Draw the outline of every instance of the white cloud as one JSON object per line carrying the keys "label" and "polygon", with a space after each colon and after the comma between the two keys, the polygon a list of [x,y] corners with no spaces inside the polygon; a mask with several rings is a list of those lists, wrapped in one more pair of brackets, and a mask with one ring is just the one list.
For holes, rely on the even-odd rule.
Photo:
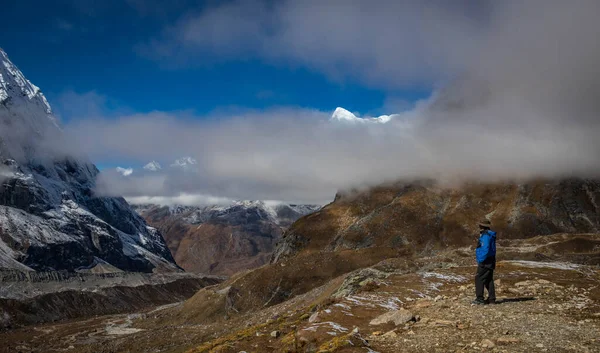
{"label": "white cloud", "polygon": [[142,196],[128,197],[127,201],[132,204],[147,204],[170,205],[198,206],[203,205],[229,205],[235,202],[234,200],[221,197],[207,195],[187,194],[182,194],[175,196]]}
{"label": "white cloud", "polygon": [[600,8],[597,0],[480,2],[476,7],[449,5],[445,2],[385,2],[386,7],[360,1],[278,1],[270,7],[249,1],[233,1],[202,13],[185,17],[152,46],[170,60],[176,47],[192,58],[196,52],[232,58],[250,56],[314,68],[334,77],[348,77],[384,87],[416,83],[439,83],[440,89],[428,100],[382,124],[337,124],[329,122],[331,113],[299,108],[275,108],[221,116],[196,116],[183,112],[155,112],[147,114],[122,114],[116,119],[93,118],[68,125],[68,130],[82,142],[82,149],[95,159],[118,156],[144,162],[153,159],[166,163],[187,154],[198,162],[187,173],[174,172],[174,167],[160,173],[136,173],[125,179],[107,171],[98,180],[98,192],[130,197],[260,199],[315,203],[330,200],[338,189],[411,178],[511,180],[540,177],[600,176],[600,116],[600,73],[597,68],[600,61],[600,23],[596,18]]}
{"label": "white cloud", "polygon": [[324,1],[314,0],[269,2],[258,0],[236,0],[217,4],[199,12],[186,14],[176,23],[165,29],[163,35],[141,46],[140,52],[170,64],[175,62],[193,64],[212,56],[236,60],[241,58],[256,57],[275,63],[295,66],[299,65],[324,72],[332,78],[341,79],[349,76],[372,84],[396,87],[412,84],[430,84],[466,67],[473,51],[484,39],[489,22],[474,14],[485,13],[493,6],[487,1],[476,2],[418,1],[376,1],[356,0]]}
{"label": "white cloud", "polygon": [[[165,162],[185,152],[198,162],[191,169],[170,168],[157,172],[136,173],[125,179],[104,171],[98,181],[98,191],[104,194],[171,199],[179,197],[237,199],[267,199],[298,203],[323,203],[331,199],[337,190],[401,179],[428,178],[451,180],[468,178],[493,180],[597,174],[599,170],[597,136],[600,131],[598,124],[581,128],[576,126],[566,129],[525,106],[495,101],[485,106],[440,113],[425,103],[418,105],[414,110],[397,115],[387,124],[342,124],[329,121],[329,113],[306,110],[275,110],[230,117],[193,120],[164,115],[123,117],[114,122],[91,120],[69,128],[85,141],[86,152],[95,158],[109,158],[112,154],[142,160],[159,157]],[[510,124],[494,123],[498,118],[500,123],[505,114],[526,114],[526,118],[519,123]],[[477,124],[478,118],[483,113],[492,120],[490,124]],[[80,131],[94,131],[93,136],[86,136]]]}
{"label": "white cloud", "polygon": [[10,167],[2,165],[0,165],[0,183],[1,183],[5,180],[14,177],[14,173],[12,169]]}

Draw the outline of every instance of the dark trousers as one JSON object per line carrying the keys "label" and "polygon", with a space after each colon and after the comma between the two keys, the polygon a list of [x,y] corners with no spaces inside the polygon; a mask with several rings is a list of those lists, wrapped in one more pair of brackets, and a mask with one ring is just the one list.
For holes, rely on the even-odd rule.
{"label": "dark trousers", "polygon": [[492,301],[496,300],[494,283],[493,276],[495,265],[495,261],[493,262],[489,262],[479,263],[477,268],[477,272],[475,276],[475,286],[477,299],[484,300],[484,287],[488,292],[488,300]]}

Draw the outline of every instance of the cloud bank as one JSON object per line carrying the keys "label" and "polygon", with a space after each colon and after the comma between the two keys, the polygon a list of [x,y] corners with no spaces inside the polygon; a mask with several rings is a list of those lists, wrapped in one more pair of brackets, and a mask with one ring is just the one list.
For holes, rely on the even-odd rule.
{"label": "cloud bank", "polygon": [[322,72],[337,80],[358,79],[377,86],[383,85],[392,87],[435,83],[441,78],[466,68],[470,55],[483,40],[489,25],[487,15],[493,6],[487,1],[455,1],[451,3],[442,0],[424,1],[386,1],[342,0],[324,1],[314,0],[269,2],[265,1],[238,0],[227,2],[184,16],[176,23],[166,28],[161,36],[140,45],[139,52],[172,65],[193,65],[215,56],[219,59],[260,58],[276,64],[307,67]]}
{"label": "cloud bank", "polygon": [[121,194],[133,198],[174,198],[192,195],[228,199],[263,199],[314,203],[330,200],[336,190],[400,179],[433,178],[444,180],[477,179],[493,180],[580,176],[598,177],[600,173],[600,119],[600,69],[600,23],[596,18],[600,10],[599,1],[507,1],[503,2],[469,1],[449,4],[441,1],[415,1],[381,2],[379,6],[362,1],[288,1],[276,2],[234,1],[186,16],[141,49],[160,60],[191,60],[206,53],[225,59],[252,57],[279,63],[311,67],[334,78],[353,79],[382,88],[429,84],[438,87],[431,98],[400,114],[385,124],[343,124],[328,122],[331,112],[285,107],[225,116],[194,117],[187,113],[160,112],[124,115],[110,121],[100,118],[84,120],[68,125],[68,130],[81,139],[86,153],[96,159],[119,155],[145,163],[154,159],[165,165],[185,154],[198,160],[193,170],[175,172],[171,167],[154,174],[136,171],[127,179],[105,172],[98,183],[101,194]]}

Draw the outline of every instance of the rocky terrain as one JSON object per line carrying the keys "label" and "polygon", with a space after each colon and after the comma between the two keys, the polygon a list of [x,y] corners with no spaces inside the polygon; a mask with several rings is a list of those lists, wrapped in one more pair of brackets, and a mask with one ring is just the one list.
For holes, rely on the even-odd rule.
{"label": "rocky terrain", "polygon": [[[594,352],[600,350],[600,297],[596,289],[600,283],[600,236],[595,234],[560,234],[520,240],[503,240],[499,248],[496,278],[499,305],[472,306],[474,265],[471,247],[440,251],[437,255],[409,261],[404,258],[390,258],[367,267],[331,279],[322,285],[275,305],[269,305],[268,298],[264,298],[261,307],[251,312],[235,313],[236,295],[231,289],[235,281],[203,289],[187,302],[127,315],[115,315],[64,323],[50,324],[4,332],[0,337],[5,344],[0,350],[30,352],[73,350],[79,352],[399,352]],[[315,263],[311,267],[315,270],[321,264]],[[228,316],[221,311],[230,308]]]}
{"label": "rocky terrain", "polygon": [[318,210],[321,206],[309,205],[268,204],[261,201],[244,201],[225,206],[206,206],[202,207],[182,206],[134,205],[134,209],[152,226],[158,229],[164,236],[168,246],[178,264],[187,271],[210,274],[231,275],[239,271],[258,267],[268,263],[275,247],[285,229],[300,217]]}
{"label": "rocky terrain", "polygon": [[[85,352],[391,352],[507,351],[597,352],[600,302],[596,289],[600,283],[600,237],[598,233],[597,182],[585,180],[568,180],[559,182],[533,182],[526,184],[472,184],[450,189],[427,183],[409,185],[399,184],[338,196],[333,203],[295,222],[279,244],[270,264],[235,275],[222,283],[201,289],[191,298],[176,305],[149,311],[9,331],[2,335],[2,339],[25,352],[35,352],[38,345],[57,350],[72,348]],[[499,230],[497,271],[499,306],[471,306],[473,291],[475,228],[478,218],[488,216]]]}
{"label": "rocky terrain", "polygon": [[141,217],[134,212],[123,198],[99,197],[94,194],[95,179],[99,172],[94,165],[69,147],[47,101],[39,88],[32,84],[8,58],[5,52],[0,49],[0,267],[17,269],[25,271],[51,271],[60,270],[75,271],[100,266],[128,271],[154,272],[179,270],[161,235],[156,229],[149,227]]}

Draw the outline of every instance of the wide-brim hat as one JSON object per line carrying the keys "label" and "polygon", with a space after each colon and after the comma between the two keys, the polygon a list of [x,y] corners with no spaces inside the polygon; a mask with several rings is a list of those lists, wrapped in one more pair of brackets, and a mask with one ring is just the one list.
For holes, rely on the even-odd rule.
{"label": "wide-brim hat", "polygon": [[485,220],[482,220],[477,224],[482,227],[491,228],[491,221],[487,219],[483,219]]}

